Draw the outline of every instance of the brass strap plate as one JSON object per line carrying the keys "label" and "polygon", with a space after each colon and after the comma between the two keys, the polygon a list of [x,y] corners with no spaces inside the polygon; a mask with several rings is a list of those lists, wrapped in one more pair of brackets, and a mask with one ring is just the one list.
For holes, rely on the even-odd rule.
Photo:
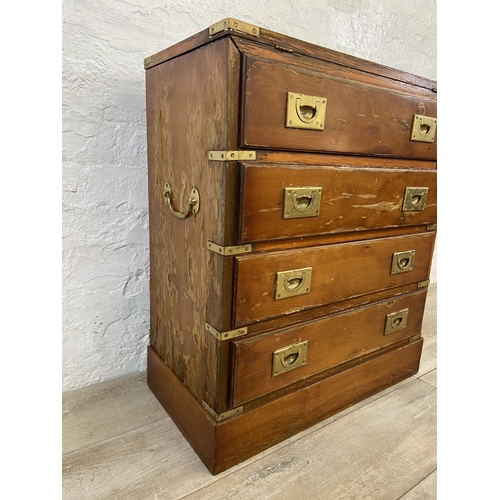
{"label": "brass strap plate", "polygon": [[422,211],[425,209],[429,188],[427,187],[406,187],[403,201],[402,212],[411,211]]}
{"label": "brass strap plate", "polygon": [[437,223],[432,223],[434,224],[429,224],[426,226],[426,230],[428,231],[432,231],[437,229]]}
{"label": "brass strap plate", "polygon": [[291,345],[277,350],[273,352],[273,356],[272,377],[274,377],[282,374],[306,364],[307,349],[308,347],[308,341],[302,341],[304,342],[296,343]]}
{"label": "brass strap plate", "polygon": [[426,287],[430,284],[430,280],[425,280],[417,283],[417,287],[420,288]]}
{"label": "brass strap plate", "polygon": [[320,187],[288,187],[284,189],[283,214],[283,219],[291,219],[309,217],[315,217],[319,215],[321,202],[322,188]]}
{"label": "brass strap plate", "polygon": [[422,335],[420,332],[419,334],[417,334],[413,336],[409,337],[408,342],[410,343],[419,339],[423,336]]}
{"label": "brass strap plate", "polygon": [[227,18],[214,24],[209,27],[209,36],[212,36],[223,31],[230,29],[251,35],[258,37],[260,37],[260,27],[244,22],[231,18]]}
{"label": "brass strap plate", "polygon": [[408,308],[388,314],[387,313],[386,319],[384,335],[387,335],[403,329],[406,327],[408,318],[409,310]]}
{"label": "brass strap plate", "polygon": [[224,256],[235,255],[246,253],[252,252],[252,245],[250,244],[243,245],[237,246],[228,246],[224,247],[210,241],[207,241],[207,248],[211,251],[219,254]]}
{"label": "brass strap plate", "polygon": [[393,275],[403,273],[410,272],[413,268],[416,252],[414,249],[409,251],[401,252],[395,252],[393,255],[390,274]]}
{"label": "brass strap plate", "polygon": [[203,399],[202,401],[202,405],[205,410],[209,413],[212,418],[218,422],[226,419],[235,415],[241,414],[243,410],[243,406],[238,407],[219,414],[214,411]]}
{"label": "brass strap plate", "polygon": [[256,158],[256,151],[209,151],[208,159],[215,161],[232,161],[255,160]]}
{"label": "brass strap plate", "polygon": [[412,141],[430,143],[434,141],[437,125],[437,120],[438,119],[416,114],[415,113],[412,127],[411,138]]}
{"label": "brass strap plate", "polygon": [[220,332],[209,324],[210,323],[205,323],[205,329],[213,335],[219,340],[226,340],[241,336],[246,335],[248,331],[247,327],[244,327],[237,329],[224,332]]}
{"label": "brass strap plate", "polygon": [[309,293],[311,287],[312,267],[279,272],[276,273],[275,291],[275,300],[279,300],[300,295]]}
{"label": "brass strap plate", "polygon": [[325,120],[327,99],[323,97],[313,96],[290,92],[287,92],[287,99],[286,127],[291,128],[313,130],[324,130],[324,126]]}

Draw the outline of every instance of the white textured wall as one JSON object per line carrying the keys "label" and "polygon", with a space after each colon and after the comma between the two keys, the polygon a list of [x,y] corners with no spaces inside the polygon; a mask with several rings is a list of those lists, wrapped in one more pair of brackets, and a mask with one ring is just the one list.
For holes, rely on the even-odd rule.
{"label": "white textured wall", "polygon": [[368,0],[251,0],[179,0],[159,2],[152,0],[64,0],[63,7],[63,374],[63,391],[145,369],[145,353],[149,328],[147,174],[144,75],[143,59],[193,34],[226,17],[234,17],[281,33],[436,80],[436,1]]}

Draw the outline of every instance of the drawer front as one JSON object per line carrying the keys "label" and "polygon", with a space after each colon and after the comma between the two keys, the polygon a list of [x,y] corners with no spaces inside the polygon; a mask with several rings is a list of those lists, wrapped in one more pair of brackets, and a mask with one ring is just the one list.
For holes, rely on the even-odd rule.
{"label": "drawer front", "polygon": [[240,164],[240,173],[242,181],[242,193],[240,206],[241,220],[239,231],[239,243],[245,243],[294,237],[389,227],[433,223],[437,221],[436,170],[425,170],[362,168],[345,167],[259,164]]}
{"label": "drawer front", "polygon": [[234,323],[236,327],[287,314],[343,300],[352,297],[368,294],[380,290],[426,280],[429,275],[435,232],[321,246],[269,253],[240,255],[235,257],[237,270],[234,315]]}
{"label": "drawer front", "polygon": [[[420,142],[422,135],[418,135],[419,142],[412,140],[414,115],[437,118],[436,94],[422,89],[416,94],[388,88],[386,81],[380,86],[365,82],[363,73],[351,71],[348,77],[340,76],[333,65],[329,72],[317,72],[307,67],[300,67],[300,60],[289,64],[247,56],[245,60],[244,102],[240,143],[242,147],[363,154],[428,159],[435,159],[437,152],[435,135],[433,142]],[[419,125],[417,118],[416,126],[430,137],[435,130],[424,123]],[[297,127],[321,127],[314,130]]]}
{"label": "drawer front", "polygon": [[[233,402],[236,406],[352,359],[354,359],[388,345],[421,333],[421,328],[427,290],[421,290],[396,298],[376,303],[292,328],[246,340],[234,341],[233,346],[234,357]],[[295,346],[307,343],[304,354],[295,355],[298,350]]]}

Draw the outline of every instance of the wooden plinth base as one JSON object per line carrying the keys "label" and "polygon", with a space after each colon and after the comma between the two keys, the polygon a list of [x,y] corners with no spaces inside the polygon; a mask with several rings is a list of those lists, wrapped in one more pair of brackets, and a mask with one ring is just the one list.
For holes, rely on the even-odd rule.
{"label": "wooden plinth base", "polygon": [[217,474],[241,462],[348,407],[418,372],[423,341],[419,339],[410,343],[384,351],[344,370],[337,371],[322,379],[278,398],[250,408],[237,415],[218,422],[214,420],[169,368],[152,348],[148,347],[148,358],[147,379],[149,387],[208,469],[213,474]]}

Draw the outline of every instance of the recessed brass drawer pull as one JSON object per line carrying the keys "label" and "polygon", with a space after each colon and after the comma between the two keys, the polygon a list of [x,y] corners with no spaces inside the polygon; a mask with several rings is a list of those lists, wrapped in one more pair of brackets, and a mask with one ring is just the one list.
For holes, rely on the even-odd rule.
{"label": "recessed brass drawer pull", "polygon": [[192,188],[191,195],[188,200],[188,206],[185,212],[176,212],[172,206],[171,197],[172,193],[172,189],[169,183],[167,182],[164,187],[163,192],[167,205],[174,216],[180,219],[184,219],[188,217],[191,213],[197,214],[199,210],[199,206],[200,198],[198,190],[196,188]]}
{"label": "recessed brass drawer pull", "polygon": [[277,350],[273,352],[273,356],[272,377],[282,374],[306,364],[306,360],[308,341],[304,341]]}
{"label": "recessed brass drawer pull", "polygon": [[409,309],[407,308],[387,315],[386,318],[385,328],[384,335],[387,335],[405,328],[407,324]]}
{"label": "recessed brass drawer pull", "polygon": [[391,275],[409,272],[413,269],[416,251],[414,249],[409,251],[401,252],[397,252],[393,254],[392,262],[391,267]]}
{"label": "recessed brass drawer pull", "polygon": [[327,99],[323,97],[311,96],[289,92],[287,94],[287,103],[286,128],[293,128],[313,130],[323,130],[325,121]]}
{"label": "recessed brass drawer pull", "polygon": [[277,300],[309,293],[311,285],[312,267],[280,272],[276,273],[275,294],[275,299]]}
{"label": "recessed brass drawer pull", "polygon": [[315,217],[319,215],[321,202],[322,188],[320,187],[303,187],[299,188],[289,187],[284,189],[283,215],[283,219],[290,219],[308,217]]}
{"label": "recessed brass drawer pull", "polygon": [[421,211],[425,209],[429,189],[426,187],[406,187],[403,202],[402,211]]}
{"label": "recessed brass drawer pull", "polygon": [[421,142],[431,143],[434,141],[437,125],[437,120],[438,119],[416,114],[415,113],[412,127],[411,138],[412,141]]}

